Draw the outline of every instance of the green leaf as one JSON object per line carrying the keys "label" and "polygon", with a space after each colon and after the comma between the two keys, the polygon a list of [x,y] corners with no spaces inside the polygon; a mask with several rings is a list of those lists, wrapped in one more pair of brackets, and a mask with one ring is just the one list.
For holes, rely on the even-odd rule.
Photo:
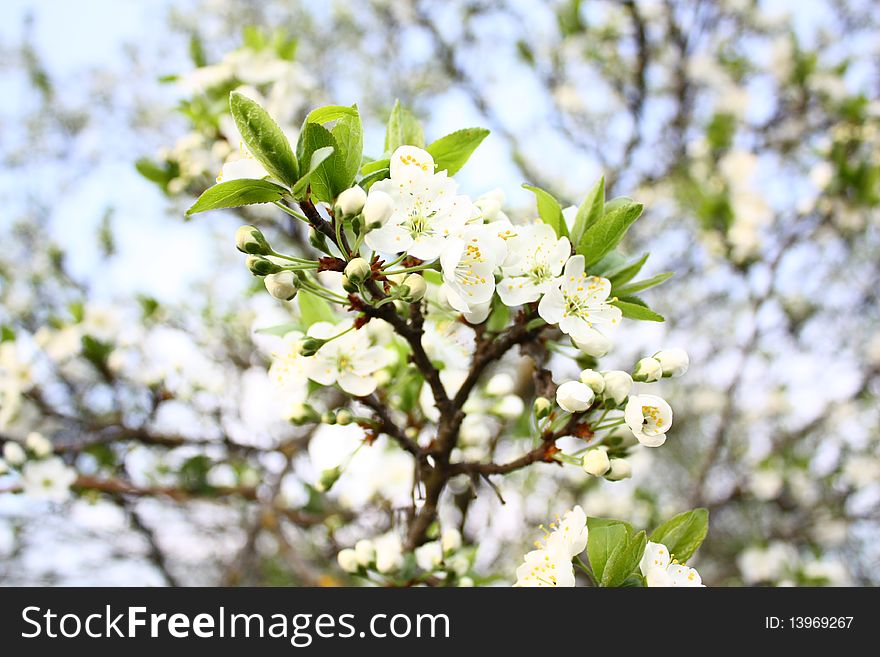
{"label": "green leaf", "polygon": [[637,567],[642,557],[647,541],[647,537],[644,530],[635,535],[628,535],[625,545],[617,548],[612,552],[606,564],[601,580],[601,584],[606,587],[618,587],[623,586],[625,582]]}
{"label": "green leaf", "polygon": [[332,106],[319,107],[308,114],[304,123],[311,123],[322,124],[342,119],[346,117],[358,117],[358,111],[356,107],[340,106]]}
{"label": "green leaf", "polygon": [[[631,201],[615,204],[616,200],[606,205],[606,213],[585,231],[577,247],[577,253],[584,255],[586,261],[585,266],[588,268],[599,261],[619,244],[629,227],[638,219],[642,212],[643,205]],[[612,208],[609,212],[608,206]]]}
{"label": "green leaf", "polygon": [[645,253],[637,260],[629,263],[625,263],[609,271],[605,275],[611,283],[613,288],[617,286],[623,285],[633,279],[640,271],[649,257],[650,253]]}
{"label": "green leaf", "polygon": [[250,151],[271,175],[291,187],[299,177],[298,162],[284,133],[266,111],[257,103],[239,92],[231,92],[230,97],[230,110],[245,143]]}
{"label": "green leaf", "polygon": [[509,322],[510,314],[510,308],[504,304],[497,297],[493,300],[492,309],[487,321],[486,330],[493,332],[499,332],[506,328]]}
{"label": "green leaf", "polygon": [[488,136],[489,131],[482,128],[466,128],[449,134],[431,143],[426,150],[433,156],[436,171],[446,170],[448,175],[452,176],[461,169],[481,142]]}
{"label": "green leaf", "polygon": [[550,194],[544,190],[535,186],[523,184],[522,187],[534,193],[536,197],[538,212],[541,219],[544,223],[551,226],[558,237],[568,236],[568,230],[562,212],[561,204]]}
{"label": "green leaf", "polygon": [[424,148],[425,144],[423,128],[413,113],[400,105],[400,101],[396,101],[387,122],[384,146],[385,153],[391,154],[399,147],[403,145],[411,145],[420,148]]}
{"label": "green leaf", "polygon": [[592,571],[597,581],[602,582],[606,565],[616,550],[625,548],[628,534],[627,527],[624,523],[609,521],[605,519],[587,518],[588,538],[587,552]]}
{"label": "green leaf", "polygon": [[390,168],[390,160],[386,158],[384,159],[374,160],[363,163],[361,167],[361,173],[365,176],[383,169],[387,169]]}
{"label": "green leaf", "polygon": [[[312,155],[317,151],[327,147],[332,147],[335,151],[338,145],[331,132],[323,126],[317,123],[305,123],[299,137],[297,145],[297,156],[301,162],[311,162]],[[329,167],[330,160],[321,163],[310,175],[308,182],[311,188],[312,195],[315,199],[330,202],[335,198]],[[303,195],[304,189],[300,188],[297,193]]]}
{"label": "green leaf", "polygon": [[288,192],[283,187],[265,180],[249,179],[239,179],[219,183],[206,190],[186,212],[187,216],[206,211],[262,203],[268,203],[280,200]]}
{"label": "green leaf", "polygon": [[334,165],[333,182],[335,195],[351,187],[354,182],[361,165],[363,150],[363,131],[361,119],[356,106],[353,106],[353,114],[346,114],[338,118],[331,132],[338,145],[338,151],[335,157],[338,162]]}
{"label": "green leaf", "polygon": [[254,332],[258,334],[264,334],[282,337],[291,332],[299,329],[299,325],[294,323],[286,323],[257,329]]}
{"label": "green leaf", "polygon": [[613,272],[617,271],[626,265],[626,258],[617,250],[613,250],[607,254],[598,262],[589,269],[591,274],[609,277],[609,272]]}
{"label": "green leaf", "polygon": [[291,190],[295,198],[302,198],[306,187],[311,180],[320,165],[328,158],[332,156],[335,150],[334,146],[326,146],[317,149],[311,153],[310,160],[309,169],[297,182]]}
{"label": "green leaf", "polygon": [[635,320],[663,322],[666,319],[661,315],[648,308],[641,300],[636,297],[626,297],[610,302],[621,310],[624,317]]}
{"label": "green leaf", "polygon": [[370,187],[377,182],[389,178],[391,169],[385,168],[374,171],[365,176],[359,181],[359,185],[364,188],[365,191],[369,191]]}
{"label": "green leaf", "polygon": [[650,538],[652,542],[664,544],[672,556],[680,562],[688,560],[699,547],[707,535],[708,530],[709,512],[704,508],[697,508],[677,515],[656,528],[652,533]]}
{"label": "green leaf", "polygon": [[144,178],[165,188],[169,182],[179,175],[178,165],[168,162],[159,164],[154,162],[148,158],[139,158],[135,164],[135,168]]}
{"label": "green leaf", "polygon": [[335,323],[336,318],[330,305],[327,301],[305,290],[300,290],[297,296],[300,310],[300,314],[303,324],[307,327],[317,322],[324,321]]}
{"label": "green leaf", "polygon": [[572,232],[572,241],[576,244],[578,244],[585,231],[596,223],[601,217],[603,213],[605,204],[605,180],[603,175],[600,178],[585,198],[579,207]]}
{"label": "green leaf", "polygon": [[674,272],[664,272],[654,276],[625,286],[615,290],[615,293],[621,296],[629,296],[650,288],[661,284],[673,276]]}

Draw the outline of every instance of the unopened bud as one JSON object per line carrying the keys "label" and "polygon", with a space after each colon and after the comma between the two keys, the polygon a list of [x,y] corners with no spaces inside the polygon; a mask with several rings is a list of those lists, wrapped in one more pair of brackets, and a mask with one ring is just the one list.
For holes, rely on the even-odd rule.
{"label": "unopened bud", "polygon": [[344,270],[344,274],[348,279],[350,283],[359,284],[365,281],[371,276],[372,272],[370,265],[364,258],[357,257],[351,260],[346,266]]}
{"label": "unopened bud", "polygon": [[591,369],[587,369],[582,371],[579,378],[581,382],[589,387],[597,396],[603,393],[605,389],[605,381],[601,373]]}
{"label": "unopened bud", "polygon": [[673,349],[662,350],[654,354],[654,358],[660,363],[664,377],[675,377],[680,376],[686,373],[689,367],[689,357],[686,351],[680,348],[671,348]]}
{"label": "unopened bud", "polygon": [[553,407],[553,405],[551,401],[545,397],[539,397],[535,399],[533,406],[534,412],[537,419],[543,419],[549,415]]}
{"label": "unopened bud", "polygon": [[247,254],[262,255],[267,255],[272,251],[267,241],[260,230],[254,226],[250,225],[246,225],[241,227],[236,231],[235,238],[236,248],[240,251]]}
{"label": "unopened bud", "polygon": [[361,539],[355,544],[354,549],[357,561],[362,566],[368,566],[374,562],[376,557],[376,553],[375,546],[371,540],[367,539]]}
{"label": "unopened bud", "polygon": [[52,443],[41,434],[36,432],[32,432],[25,438],[25,447],[30,451],[38,458],[43,458],[49,455],[53,452],[53,448]]}
{"label": "unopened bud", "polygon": [[326,342],[326,340],[311,337],[307,337],[301,341],[299,350],[301,355],[305,357],[309,357],[314,356],[317,352]]}
{"label": "unopened bud", "polygon": [[385,223],[390,217],[394,210],[394,202],[390,195],[382,191],[375,190],[370,192],[363,207],[363,212],[364,218],[368,226],[374,225],[379,226]]}
{"label": "unopened bud", "polygon": [[298,279],[293,271],[283,271],[273,274],[267,275],[264,280],[265,286],[270,295],[279,300],[288,301],[292,299],[296,296],[298,289]]}
{"label": "unopened bud", "polygon": [[325,411],[321,416],[321,422],[324,424],[332,425],[336,424],[337,420],[336,414],[332,411]]}
{"label": "unopened bud", "polygon": [[345,426],[351,423],[353,419],[351,412],[346,409],[342,409],[336,413],[336,423],[342,426]]}
{"label": "unopened bud", "polygon": [[295,425],[299,425],[317,421],[320,417],[313,407],[306,403],[296,403],[290,410],[288,414],[288,420]]}
{"label": "unopened bud", "polygon": [[598,477],[606,474],[610,468],[610,460],[607,453],[604,449],[596,448],[588,450],[584,455],[582,467],[587,474]]}
{"label": "unopened bud", "polygon": [[323,233],[317,230],[313,227],[309,227],[308,237],[310,245],[314,248],[325,253],[331,253],[327,244],[326,237]]}
{"label": "unopened bud", "polygon": [[337,561],[342,570],[348,573],[356,573],[360,567],[355,550],[351,548],[345,548],[338,553],[337,557]]}
{"label": "unopened bud", "polygon": [[342,472],[340,466],[335,467],[322,471],[319,480],[316,485],[316,489],[320,492],[328,492],[340,477]]}
{"label": "unopened bud", "polygon": [[337,207],[343,216],[348,217],[359,214],[363,208],[367,199],[367,195],[363,188],[358,185],[354,186],[342,192],[337,199]]}
{"label": "unopened bud", "polygon": [[27,458],[24,450],[18,442],[8,441],[3,446],[3,457],[7,463],[13,466],[19,466],[23,464]]}
{"label": "unopened bud", "polygon": [[341,284],[344,290],[350,293],[356,293],[359,291],[358,286],[350,281],[348,277],[343,274],[341,280]]}
{"label": "unopened bud", "polygon": [[423,276],[416,274],[410,274],[404,281],[402,287],[401,295],[402,299],[409,302],[415,302],[419,301],[424,297],[427,290],[427,285]]}
{"label": "unopened bud", "polygon": [[603,372],[603,377],[605,381],[605,387],[603,392],[604,398],[607,402],[614,406],[618,406],[626,400],[632,387],[633,382],[632,378],[628,373],[618,370]]}
{"label": "unopened bud", "polygon": [[250,272],[257,276],[264,276],[281,271],[281,267],[275,263],[262,256],[256,255],[249,255],[246,260],[246,265]]}
{"label": "unopened bud", "polygon": [[619,458],[612,458],[610,461],[610,470],[606,473],[605,478],[611,481],[617,481],[629,478],[632,476],[632,469],[630,464],[627,460]]}
{"label": "unopened bud", "polygon": [[632,377],[634,381],[649,383],[657,381],[663,376],[663,371],[659,361],[651,357],[639,359],[633,371]]}

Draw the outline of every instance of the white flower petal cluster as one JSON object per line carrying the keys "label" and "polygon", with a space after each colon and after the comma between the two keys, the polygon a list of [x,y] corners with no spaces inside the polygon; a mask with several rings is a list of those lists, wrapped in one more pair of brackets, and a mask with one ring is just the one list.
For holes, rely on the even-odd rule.
{"label": "white flower petal cluster", "polygon": [[658,447],[664,444],[666,439],[666,433],[672,425],[673,412],[668,403],[660,397],[653,395],[631,395],[628,401],[624,413],[624,418],[627,425],[641,444],[650,447]]}
{"label": "white flower petal cluster", "polygon": [[334,338],[350,326],[346,321],[336,325],[327,322],[317,322],[310,327],[307,333],[308,337],[328,340],[314,356],[305,358],[304,371],[309,379],[326,386],[337,384],[346,392],[355,396],[363,396],[371,394],[379,384],[374,374],[388,365],[390,360],[388,352],[382,347],[372,346],[368,333],[363,330],[355,330]]}
{"label": "white flower petal cluster", "polygon": [[22,467],[22,483],[25,494],[35,499],[40,499],[60,503],[68,500],[71,495],[70,487],[77,479],[76,470],[66,465],[59,456],[36,461],[29,461]]}
{"label": "white flower petal cluster", "polygon": [[647,583],[648,587],[704,587],[700,575],[694,568],[690,568],[671,559],[669,551],[665,545],[648,541],[639,568]]}
{"label": "white flower petal cluster", "polygon": [[576,506],[550,525],[551,532],[545,535],[543,542],[536,542],[537,549],[526,554],[523,563],[516,569],[517,580],[514,586],[521,587],[572,587],[576,584],[572,562],[573,558],[583,552],[586,547],[588,536],[585,513],[580,506]]}

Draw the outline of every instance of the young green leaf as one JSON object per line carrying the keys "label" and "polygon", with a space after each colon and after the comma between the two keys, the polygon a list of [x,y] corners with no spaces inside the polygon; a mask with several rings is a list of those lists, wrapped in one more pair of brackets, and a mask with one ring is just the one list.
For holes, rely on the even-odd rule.
{"label": "young green leaf", "polygon": [[230,110],[245,143],[250,151],[272,176],[291,187],[299,177],[298,162],[284,133],[266,111],[256,102],[239,92],[231,92],[230,97]]}
{"label": "young green leaf", "polygon": [[652,532],[650,539],[653,542],[665,545],[673,557],[679,561],[684,562],[691,557],[701,544],[707,535],[708,529],[709,511],[704,508],[698,508],[677,515],[661,525]]}
{"label": "young green leaf", "polygon": [[647,541],[647,537],[644,530],[635,535],[628,535],[625,545],[614,550],[611,554],[605,566],[601,580],[602,587],[622,587],[627,579],[638,566],[644,552]]}
{"label": "young green leaf", "polygon": [[629,296],[650,288],[661,284],[673,276],[674,272],[663,272],[652,277],[626,285],[615,290],[612,288],[613,292],[621,296]]}
{"label": "young green leaf", "polygon": [[282,337],[291,332],[299,329],[299,325],[294,323],[286,323],[257,329],[254,332],[258,334],[264,334]]}
{"label": "young green leaf", "polygon": [[625,262],[618,266],[606,272],[604,276],[609,279],[613,287],[621,286],[627,283],[631,280],[639,273],[649,257],[650,253],[644,253],[638,260],[627,263]]}
{"label": "young green leaf", "polygon": [[562,212],[561,204],[550,194],[544,190],[535,186],[523,184],[523,188],[533,192],[536,197],[538,212],[543,223],[551,226],[558,237],[568,236],[568,230]]}
{"label": "young green leaf", "polygon": [[482,128],[466,128],[449,134],[431,143],[426,149],[433,157],[437,171],[446,170],[448,175],[452,176],[461,169],[481,142],[488,136],[489,131]]}
{"label": "young green leaf", "polygon": [[317,322],[326,321],[333,323],[336,319],[331,307],[327,301],[305,290],[300,290],[297,296],[300,310],[300,316],[305,327],[308,327]]}
{"label": "young green leaf", "polygon": [[325,146],[313,151],[310,156],[310,162],[308,171],[301,177],[293,187],[292,192],[295,198],[303,198],[306,187],[318,169],[323,163],[327,159],[332,156],[335,150],[333,146]]}
{"label": "young green leaf", "polygon": [[[641,216],[643,205],[630,201],[612,205],[613,201],[606,205],[606,213],[591,226],[585,230],[583,235],[577,246],[577,252],[585,256],[587,268],[598,262],[618,245],[628,229]],[[607,210],[608,206],[612,206],[611,211]]]}
{"label": "young green leaf", "polygon": [[361,174],[366,176],[381,170],[390,168],[390,160],[386,158],[382,159],[369,161],[363,163],[361,167]]}
{"label": "young green leaf", "polygon": [[611,302],[621,310],[624,317],[635,320],[663,322],[666,319],[661,315],[648,308],[646,304],[637,297],[623,297]]}
{"label": "young green leaf", "polygon": [[304,123],[312,123],[323,124],[342,119],[346,117],[354,117],[358,116],[358,111],[356,107],[340,106],[331,105],[318,108],[310,112],[306,118]]}
{"label": "young green leaf", "polygon": [[215,185],[206,190],[186,212],[187,216],[210,210],[236,207],[253,204],[274,202],[282,199],[287,190],[279,185],[264,180],[250,179],[240,179],[223,182]]}
{"label": "young green leaf", "polygon": [[607,564],[616,550],[625,549],[628,535],[627,527],[622,523],[610,523],[604,519],[587,518],[588,532],[588,542],[587,549],[590,566],[597,581],[603,581],[604,572]]}
{"label": "young green leaf", "polygon": [[342,115],[337,121],[331,132],[338,145],[339,152],[334,156],[338,160],[333,168],[334,196],[338,194],[351,186],[354,182],[361,164],[363,149],[363,131],[361,119],[356,106],[352,108],[355,113]]}
{"label": "young green leaf", "polygon": [[420,148],[424,148],[425,144],[423,128],[413,113],[401,106],[399,100],[395,102],[387,123],[384,147],[385,153],[391,154],[399,147],[403,145],[411,145]]}
{"label": "young green leaf", "polygon": [[383,168],[374,171],[362,178],[358,183],[365,191],[369,191],[370,187],[376,182],[389,178],[390,174],[390,168]]}
{"label": "young green leaf", "polygon": [[579,207],[577,213],[574,226],[571,234],[573,243],[578,244],[585,231],[597,222],[602,216],[605,204],[605,180],[603,175],[600,178],[585,198]]}
{"label": "young green leaf", "polygon": [[[301,162],[307,162],[311,164],[313,153],[324,148],[332,147],[336,153],[338,145],[331,132],[323,126],[317,123],[305,123],[299,137],[297,145],[297,156]],[[312,197],[320,201],[332,202],[335,197],[332,178],[329,168],[334,160],[333,154],[326,159],[322,161],[315,167],[314,171],[310,171],[308,183],[311,189]],[[303,194],[305,190],[301,188],[296,191],[298,195]]]}

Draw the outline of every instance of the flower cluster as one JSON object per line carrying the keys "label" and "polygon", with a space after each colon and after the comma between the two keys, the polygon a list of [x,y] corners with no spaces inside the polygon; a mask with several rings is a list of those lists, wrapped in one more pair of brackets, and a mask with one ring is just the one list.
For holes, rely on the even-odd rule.
{"label": "flower cluster", "polygon": [[699,574],[694,568],[690,568],[683,564],[679,564],[676,560],[671,558],[668,548],[664,545],[648,541],[644,553],[639,565],[640,571],[645,578],[648,587],[703,587],[702,580]]}
{"label": "flower cluster", "polygon": [[581,506],[576,506],[548,526],[551,531],[545,531],[544,541],[536,541],[536,549],[526,554],[522,565],[518,567],[516,572],[517,580],[514,586],[523,587],[574,587],[575,581],[572,560],[585,550],[588,539],[587,518]]}
{"label": "flower cluster", "polygon": [[71,487],[78,477],[74,469],[66,465],[60,457],[53,456],[53,447],[50,441],[41,434],[33,432],[28,434],[23,444],[9,440],[3,444],[2,457],[0,461],[0,476],[5,475],[13,469],[19,471],[21,484],[24,493],[31,498],[58,503],[67,501],[71,495]]}

